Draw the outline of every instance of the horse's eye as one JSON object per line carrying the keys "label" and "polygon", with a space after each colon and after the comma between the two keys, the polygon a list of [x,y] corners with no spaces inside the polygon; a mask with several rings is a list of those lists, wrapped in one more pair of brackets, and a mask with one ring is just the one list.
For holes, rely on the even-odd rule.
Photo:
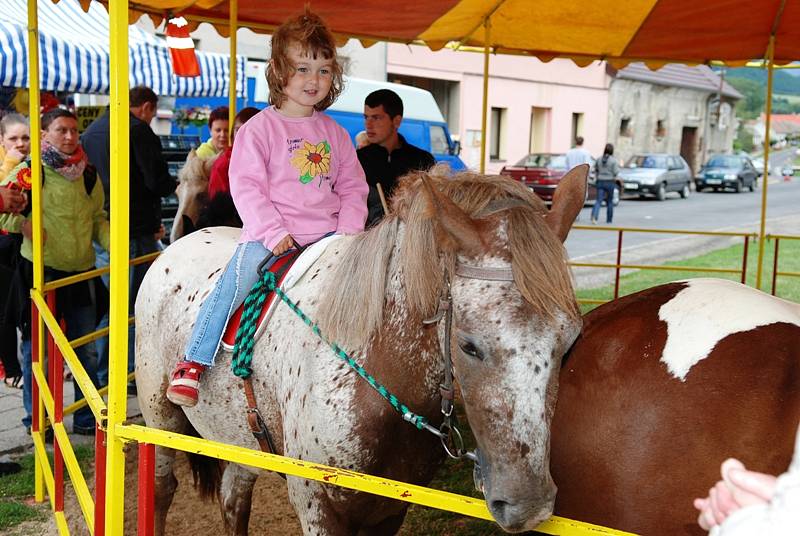
{"label": "horse's eye", "polygon": [[469,356],[477,359],[482,360],[483,358],[479,349],[471,342],[467,341],[459,342],[459,346],[462,352]]}

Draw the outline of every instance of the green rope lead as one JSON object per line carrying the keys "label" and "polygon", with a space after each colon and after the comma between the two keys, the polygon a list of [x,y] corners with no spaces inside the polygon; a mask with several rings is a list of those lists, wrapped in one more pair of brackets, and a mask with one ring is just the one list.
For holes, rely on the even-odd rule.
{"label": "green rope lead", "polygon": [[335,343],[329,342],[321,332],[319,328],[277,285],[274,273],[267,270],[252,288],[245,301],[245,306],[239,330],[237,332],[232,361],[233,373],[244,379],[250,376],[252,372],[251,366],[254,343],[253,337],[260,309],[269,293],[273,292],[296,313],[311,330],[333,350],[336,355],[354,369],[359,376],[367,381],[403,418],[419,429],[426,428],[427,420],[423,417],[412,412],[406,405],[399,402],[396,396],[391,393],[340,347]]}

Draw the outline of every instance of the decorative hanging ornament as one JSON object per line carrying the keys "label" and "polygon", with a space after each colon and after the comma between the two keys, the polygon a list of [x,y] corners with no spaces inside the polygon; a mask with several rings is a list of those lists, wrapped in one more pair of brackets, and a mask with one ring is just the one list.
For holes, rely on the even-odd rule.
{"label": "decorative hanging ornament", "polygon": [[166,31],[166,39],[170,52],[173,70],[176,76],[187,77],[193,77],[200,76],[201,72],[199,64],[195,52],[194,42],[190,36],[189,32],[188,23],[184,17],[175,17],[168,20]]}

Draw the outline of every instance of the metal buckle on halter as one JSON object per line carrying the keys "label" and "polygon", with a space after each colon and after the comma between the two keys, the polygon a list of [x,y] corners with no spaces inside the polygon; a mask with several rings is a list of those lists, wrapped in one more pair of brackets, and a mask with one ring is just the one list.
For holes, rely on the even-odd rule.
{"label": "metal buckle on halter", "polygon": [[439,429],[441,443],[447,455],[454,459],[460,459],[465,455],[463,438],[459,430],[446,419],[441,425]]}

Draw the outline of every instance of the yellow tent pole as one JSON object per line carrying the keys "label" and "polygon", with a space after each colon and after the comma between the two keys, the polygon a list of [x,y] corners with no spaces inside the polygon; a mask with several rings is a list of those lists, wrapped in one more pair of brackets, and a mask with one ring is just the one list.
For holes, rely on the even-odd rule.
{"label": "yellow tent pole", "polygon": [[491,19],[487,17],[484,22],[485,35],[484,46],[483,90],[482,113],[481,140],[480,172],[485,174],[486,160],[486,145],[488,98],[489,68],[490,39],[491,27]]}
{"label": "yellow tent pole", "polygon": [[[41,198],[42,191],[41,160],[41,133],[39,59],[38,0],[28,0],[28,58],[29,116],[32,168],[31,215],[33,226],[33,262],[34,266],[33,285],[35,291],[41,293],[44,285]],[[36,460],[34,480],[35,484],[34,500],[41,503],[44,499],[44,476],[40,460]],[[44,363],[43,340],[43,323],[39,316],[38,341],[39,362]],[[38,430],[44,431],[44,407],[40,396],[32,402],[38,405]]]}
{"label": "yellow tent pole", "polygon": [[105,535],[120,535],[124,533],[124,516],[125,462],[122,439],[116,435],[116,426],[126,420],[128,341],[129,237],[129,91],[128,0],[110,0],[108,4],[109,11],[110,91],[110,142],[111,186],[110,190],[111,222],[110,277],[109,388],[107,431],[106,496],[105,507]]}
{"label": "yellow tent pole", "polygon": [[773,84],[774,50],[775,38],[774,33],[769,38],[767,66],[768,77],[767,81],[766,112],[764,146],[764,170],[762,184],[762,193],[759,238],[756,284],[756,288],[760,290],[762,281],[763,269],[763,263],[765,244],[765,227],[769,173],[770,134]]}
{"label": "yellow tent pole", "polygon": [[236,110],[237,96],[237,41],[238,19],[238,0],[229,0],[229,21],[230,59],[229,108],[229,140],[233,131],[235,117],[237,112]]}

